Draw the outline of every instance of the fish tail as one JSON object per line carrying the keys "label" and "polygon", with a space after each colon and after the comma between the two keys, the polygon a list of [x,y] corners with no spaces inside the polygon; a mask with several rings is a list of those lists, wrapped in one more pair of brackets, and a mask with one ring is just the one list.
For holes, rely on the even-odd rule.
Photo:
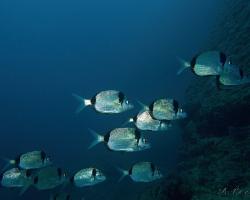
{"label": "fish tail", "polygon": [[0,173],[3,173],[5,171],[11,166],[16,164],[16,162],[17,161],[13,160],[3,157],[0,158],[0,159],[4,161],[6,163],[2,169],[1,169]]}
{"label": "fish tail", "polygon": [[80,103],[80,104],[76,110],[75,112],[77,113],[77,114],[81,112],[85,107],[90,106],[92,105],[91,100],[87,99],[85,99],[82,97],[78,95],[73,93],[72,96],[76,98],[76,101],[77,99]]}
{"label": "fish tail", "polygon": [[116,167],[118,171],[122,174],[118,181],[119,182],[121,182],[125,177],[129,175],[129,172],[126,170],[122,169],[118,167]]}
{"label": "fish tail", "polygon": [[178,70],[177,75],[179,75],[186,69],[190,67],[191,67],[190,63],[186,61],[179,57],[177,57],[177,58],[181,64],[181,68]]}
{"label": "fish tail", "polygon": [[22,196],[30,187],[33,183],[31,180],[30,182],[23,186],[19,194],[19,196]]}
{"label": "fish tail", "polygon": [[94,139],[93,141],[88,148],[89,149],[93,148],[95,146],[100,143],[104,141],[104,137],[101,135],[97,133],[91,129],[89,129],[89,132],[93,135]]}
{"label": "fish tail", "polygon": [[246,76],[243,78],[243,84],[250,84],[250,75]]}
{"label": "fish tail", "polygon": [[123,127],[133,122],[131,117],[129,120],[125,121],[122,125],[122,127]]}
{"label": "fish tail", "polygon": [[61,185],[60,190],[60,191],[64,191],[66,187],[70,184],[70,179],[68,179]]}
{"label": "fish tail", "polygon": [[137,101],[140,106],[141,106],[142,110],[146,110],[144,111],[149,110],[149,107],[140,101]]}

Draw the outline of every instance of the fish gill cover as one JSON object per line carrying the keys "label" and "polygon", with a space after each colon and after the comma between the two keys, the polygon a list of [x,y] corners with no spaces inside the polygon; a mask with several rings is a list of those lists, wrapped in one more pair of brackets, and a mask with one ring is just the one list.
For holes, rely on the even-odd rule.
{"label": "fish gill cover", "polygon": [[[16,176],[4,177],[4,171],[15,167],[20,167],[28,181],[21,182],[23,186],[13,189],[0,187],[0,199],[89,199],[93,200],[104,199],[224,199],[230,197],[243,198],[247,197],[249,178],[249,152],[248,148],[249,140],[249,87],[234,79],[239,71],[242,77],[249,72],[249,3],[245,1],[208,1],[204,2],[172,0],[142,1],[76,1],[32,1],[2,0],[0,4],[0,39],[1,131],[1,156],[4,169],[1,178],[11,183],[19,180]],[[119,128],[130,118],[137,115],[141,108],[137,101],[149,106],[151,102],[165,98],[177,99],[179,108],[168,114],[175,115],[174,119],[185,118],[171,121],[172,127],[163,132],[141,131],[129,132]],[[186,64],[199,55],[210,55],[209,51],[215,51],[215,57],[205,56],[201,59],[194,59],[196,69],[202,69],[199,74],[185,72],[179,76],[175,75],[181,65],[176,57],[187,59]],[[105,135],[103,142],[110,143],[114,149],[110,149],[104,144],[88,150],[89,146],[94,139],[88,129],[96,130],[97,135]],[[76,115],[74,111],[79,102],[72,97],[72,93],[82,96],[85,100],[80,113]],[[214,69],[215,61],[220,73],[211,77],[198,77]],[[229,88],[218,78],[223,77],[237,85]],[[92,185],[88,187],[77,188],[73,178],[77,175],[80,185]],[[101,92],[107,90],[118,91],[117,95],[111,94],[98,96]],[[157,111],[161,113],[171,112],[170,107],[162,106]],[[134,152],[136,148],[149,143],[151,148]],[[134,105],[134,109],[121,109],[128,101]],[[221,63],[222,53],[231,59]],[[225,69],[233,69],[236,74],[228,75]],[[234,190],[245,194],[236,196]],[[151,117],[156,120],[154,114],[150,112]],[[125,127],[135,127],[126,123]],[[211,36],[213,26],[215,31]],[[123,180],[118,182],[121,175]]]}

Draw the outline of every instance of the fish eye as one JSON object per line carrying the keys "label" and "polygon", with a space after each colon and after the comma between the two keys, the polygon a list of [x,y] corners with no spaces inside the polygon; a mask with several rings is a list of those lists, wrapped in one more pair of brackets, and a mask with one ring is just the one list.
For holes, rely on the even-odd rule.
{"label": "fish eye", "polygon": [[128,104],[129,104],[128,100],[126,100],[125,103]]}

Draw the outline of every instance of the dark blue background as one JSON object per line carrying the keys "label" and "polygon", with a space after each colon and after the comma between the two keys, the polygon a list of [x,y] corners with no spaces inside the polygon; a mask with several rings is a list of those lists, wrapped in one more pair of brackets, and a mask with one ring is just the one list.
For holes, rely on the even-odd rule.
{"label": "dark blue background", "polygon": [[[161,167],[165,175],[174,167],[177,149],[180,144],[180,131],[177,126],[171,131],[164,134],[152,136],[153,149],[142,153],[126,154],[108,152],[102,144],[91,150],[86,150],[92,139],[86,128],[91,128],[102,133],[119,126],[127,119],[139,110],[138,105],[134,111],[112,116],[101,115],[88,108],[78,115],[74,115],[74,111],[78,104],[71,95],[72,92],[89,98],[99,91],[109,89],[121,90],[133,101],[139,100],[145,103],[159,97],[176,97],[181,103],[185,103],[184,92],[186,87],[193,77],[190,72],[180,76],[175,76],[179,66],[176,56],[189,58],[203,47],[216,20],[218,8],[218,1],[176,0],[86,0],[74,0],[70,1],[60,0],[0,0],[0,131],[1,136],[0,155],[4,157],[13,158],[19,153],[38,149],[43,149],[53,157],[55,164],[71,172],[93,165],[105,170],[109,178],[107,182],[92,188],[84,189],[73,189],[73,192],[89,199],[132,199],[151,184],[136,184],[128,179],[119,184],[116,182],[119,176],[114,167],[129,168],[132,163],[141,160],[151,160]],[[18,191],[0,188],[0,199],[47,199],[49,192],[38,192],[32,189],[19,198]]]}

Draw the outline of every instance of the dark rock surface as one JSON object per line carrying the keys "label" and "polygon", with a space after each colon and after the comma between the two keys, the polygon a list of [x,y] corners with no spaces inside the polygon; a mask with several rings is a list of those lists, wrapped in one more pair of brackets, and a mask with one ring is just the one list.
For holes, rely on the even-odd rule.
{"label": "dark rock surface", "polygon": [[[250,199],[250,86],[244,86],[218,90],[214,77],[208,78],[201,78],[197,77],[192,83],[186,92],[187,100],[185,107],[189,114],[189,118],[181,123],[184,130],[183,136],[184,144],[180,150],[180,160],[176,172],[171,175],[164,181],[143,194],[138,198],[141,200],[199,200]],[[209,41],[206,49],[216,50],[220,50],[231,56],[233,63],[237,64],[246,72],[250,74],[250,0],[225,0],[225,6],[222,12],[223,16],[214,30]]]}

